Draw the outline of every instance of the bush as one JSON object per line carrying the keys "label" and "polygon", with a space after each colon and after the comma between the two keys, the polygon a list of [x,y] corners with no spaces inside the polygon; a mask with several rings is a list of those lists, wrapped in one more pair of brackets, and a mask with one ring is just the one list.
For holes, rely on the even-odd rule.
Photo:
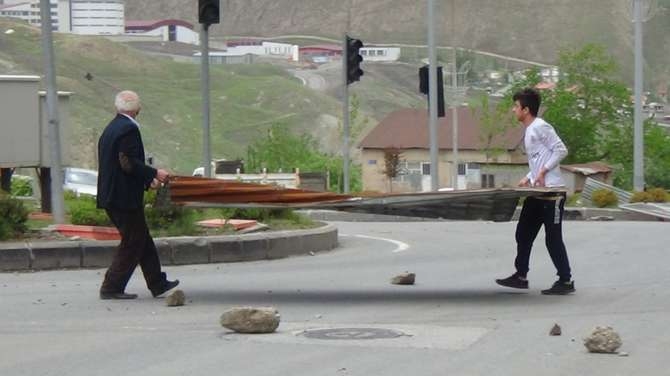
{"label": "bush", "polygon": [[596,207],[602,208],[607,207],[616,206],[618,203],[618,198],[614,192],[606,189],[598,189],[593,192],[592,197],[592,201]]}
{"label": "bush", "polygon": [[195,210],[175,205],[161,195],[159,203],[157,200],[157,191],[149,191],[144,195],[145,213],[148,227],[151,229],[159,230],[162,235],[172,236],[177,235],[192,235],[196,234],[198,230],[195,224]]}
{"label": "bush", "polygon": [[652,188],[647,191],[650,197],[652,202],[656,202],[660,203],[668,201],[668,193],[662,188]]}
{"label": "bush", "polygon": [[26,222],[28,218],[28,210],[26,209],[21,201],[11,198],[3,193],[0,197],[0,240],[5,240],[16,236],[23,233],[27,230]]}
{"label": "bush", "polygon": [[638,192],[634,192],[630,200],[631,203],[640,202],[668,202],[668,193],[662,188],[653,188],[646,191]]}
{"label": "bush", "polygon": [[11,182],[11,193],[16,196],[24,197],[33,195],[32,183],[30,177],[20,176],[13,176]]}
{"label": "bush", "polygon": [[96,200],[92,196],[82,195],[81,197],[73,199],[68,199],[69,212],[70,216],[70,220],[72,224],[80,225],[103,226],[108,226],[112,225],[110,220],[105,211],[96,207]]}

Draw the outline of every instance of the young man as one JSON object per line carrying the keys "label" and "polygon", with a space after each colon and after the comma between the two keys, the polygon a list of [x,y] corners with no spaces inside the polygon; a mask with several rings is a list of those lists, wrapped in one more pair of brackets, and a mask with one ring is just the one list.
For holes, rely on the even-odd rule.
{"label": "young man", "polygon": [[118,229],[122,238],[111,264],[106,273],[100,291],[100,299],[135,299],[138,295],[125,293],[125,288],[135,268],[139,264],[142,270],[147,286],[155,298],[178,285],[179,280],[169,281],[161,270],[159,256],[145,220],[143,199],[145,190],[156,187],[168,178],[168,172],[146,165],[143,145],[139,125],[136,120],[141,109],[140,100],[137,94],[131,91],[121,91],[116,95],[115,102],[117,114],[102,133],[98,145],[99,165],[97,207],[105,209],[112,222]]}
{"label": "young man", "polygon": [[[574,283],[571,279],[571,270],[566,249],[562,237],[562,220],[566,195],[564,192],[535,197],[529,197],[525,199],[516,230],[517,254],[515,261],[516,272],[508,278],[495,280],[500,285],[513,288],[528,289],[527,274],[529,270],[529,260],[533,243],[540,229],[544,225],[547,248],[559,278],[551,288],[540,291],[546,295],[563,295],[575,292]],[[514,104],[513,111],[518,121],[526,127],[524,141],[530,172],[517,184],[521,187],[564,187],[560,171],[559,163],[568,153],[566,146],[559,137],[552,126],[537,116],[541,101],[539,93],[533,89],[524,89],[513,96]]]}

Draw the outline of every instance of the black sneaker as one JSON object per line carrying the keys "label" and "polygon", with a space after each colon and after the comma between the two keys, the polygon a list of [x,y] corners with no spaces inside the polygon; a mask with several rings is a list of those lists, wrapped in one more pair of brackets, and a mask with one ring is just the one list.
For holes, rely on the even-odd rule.
{"label": "black sneaker", "polygon": [[542,294],[547,295],[564,295],[572,293],[576,291],[574,285],[574,281],[569,281],[567,282],[558,280],[554,283],[551,288],[541,291]]}
{"label": "black sneaker", "polygon": [[495,282],[499,285],[512,288],[523,289],[528,289],[528,280],[523,279],[516,274],[514,274],[509,277],[504,279],[496,279]]}
{"label": "black sneaker", "polygon": [[174,288],[179,284],[179,280],[177,279],[173,281],[165,280],[164,282],[160,287],[153,289],[151,289],[151,292],[154,298],[158,297],[168,291]]}

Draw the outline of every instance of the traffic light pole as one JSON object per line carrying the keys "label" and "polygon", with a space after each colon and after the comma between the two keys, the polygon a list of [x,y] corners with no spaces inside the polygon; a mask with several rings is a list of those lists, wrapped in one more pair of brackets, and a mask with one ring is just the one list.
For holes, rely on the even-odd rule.
{"label": "traffic light pole", "polygon": [[203,23],[201,26],[200,40],[201,48],[201,74],[202,106],[203,150],[203,157],[204,177],[212,177],[211,170],[210,132],[210,99],[209,76],[209,63],[208,32],[209,24]]}
{"label": "traffic light pole", "polygon": [[347,65],[348,57],[348,37],[345,32],[343,39],[342,57],[343,93],[343,148],[342,152],[343,156],[343,193],[349,193],[350,184],[349,186],[349,124],[350,120],[349,105],[348,76],[348,69]]}
{"label": "traffic light pole", "polygon": [[437,95],[438,91],[437,84],[437,63],[434,30],[434,0],[428,0],[427,14],[428,22],[428,39],[429,61],[429,125],[430,147],[430,165],[431,187],[431,191],[438,191],[439,186],[438,163],[438,145],[437,124],[438,100]]}

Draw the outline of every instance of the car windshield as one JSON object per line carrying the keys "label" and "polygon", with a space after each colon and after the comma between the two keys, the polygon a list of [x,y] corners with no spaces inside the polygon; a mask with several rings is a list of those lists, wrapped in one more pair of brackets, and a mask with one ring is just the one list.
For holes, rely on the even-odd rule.
{"label": "car windshield", "polygon": [[70,171],[67,178],[68,182],[77,184],[90,185],[94,186],[97,185],[97,176],[93,173],[82,172],[76,171],[78,172]]}

